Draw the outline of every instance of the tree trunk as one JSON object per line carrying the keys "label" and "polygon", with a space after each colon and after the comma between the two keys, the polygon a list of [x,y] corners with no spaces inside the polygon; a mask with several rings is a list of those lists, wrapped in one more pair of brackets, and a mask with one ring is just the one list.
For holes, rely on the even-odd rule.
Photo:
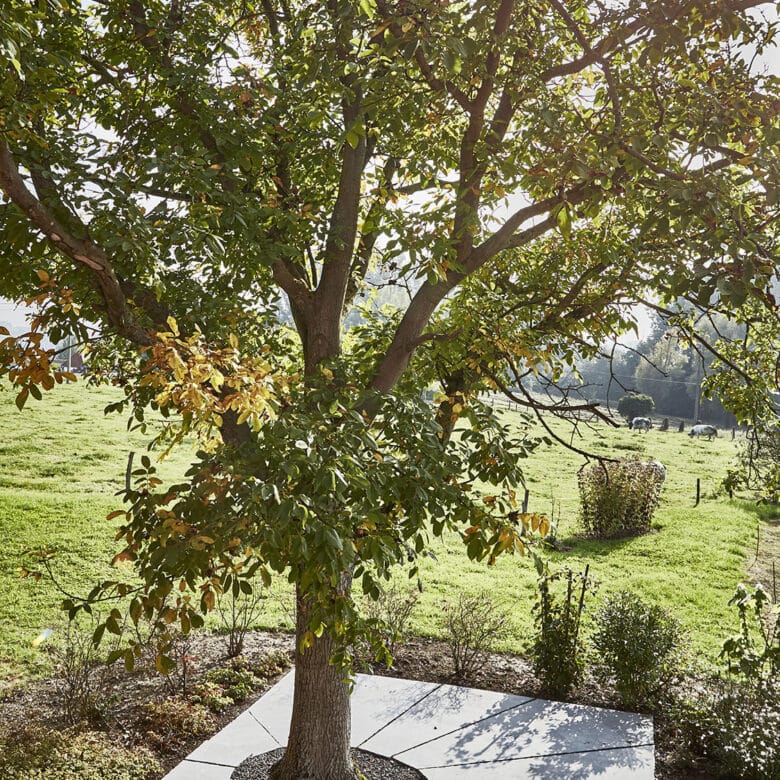
{"label": "tree trunk", "polygon": [[349,687],[344,681],[344,673],[339,667],[329,664],[334,645],[327,631],[301,654],[300,643],[307,628],[308,612],[305,601],[299,592],[297,600],[295,675],[293,710],[287,749],[284,757],[271,771],[272,780],[355,780],[359,778],[350,756],[351,716]]}

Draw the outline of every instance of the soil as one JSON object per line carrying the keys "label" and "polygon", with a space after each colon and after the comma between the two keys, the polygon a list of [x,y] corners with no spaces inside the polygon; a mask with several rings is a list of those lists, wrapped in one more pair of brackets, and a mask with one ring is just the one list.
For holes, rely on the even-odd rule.
{"label": "soil", "polygon": [[[89,727],[107,731],[123,745],[145,745],[155,752],[166,773],[207,738],[208,734],[188,737],[167,732],[164,739],[150,731],[144,707],[149,702],[163,701],[173,693],[148,662],[128,675],[120,665],[102,685],[103,718]],[[451,673],[451,662],[446,643],[415,636],[396,649],[394,666],[389,670],[381,666],[366,666],[357,671],[424,681],[459,684],[513,694],[551,698],[536,679],[529,660],[518,655],[490,654],[478,671],[467,679],[455,679]],[[62,681],[52,678],[16,690],[0,700],[0,730],[13,733],[29,722],[52,728],[63,728],[68,725],[63,712]],[[203,633],[192,640],[185,651],[190,660],[187,687],[190,691],[208,669],[229,666],[224,636]],[[679,762],[675,752],[672,720],[657,712],[655,719],[656,739],[656,777],[670,780],[697,777],[689,771],[681,772],[675,769]],[[250,664],[257,663],[271,651],[281,651],[292,657],[295,641],[290,633],[257,631],[247,635],[244,656]],[[584,704],[621,709],[620,703],[612,688],[588,678],[567,701]],[[281,675],[267,680],[250,697],[214,716],[214,733],[224,727],[278,681]],[[400,780],[402,775],[375,775]]]}

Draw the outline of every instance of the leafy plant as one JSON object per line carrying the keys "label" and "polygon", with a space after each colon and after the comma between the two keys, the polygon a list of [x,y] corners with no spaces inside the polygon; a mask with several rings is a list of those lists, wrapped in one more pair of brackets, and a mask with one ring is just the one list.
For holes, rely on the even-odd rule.
{"label": "leafy plant", "polygon": [[[253,662],[249,668],[257,676],[267,680],[283,673],[290,665],[290,658],[286,652],[279,650],[273,650],[265,653],[260,659]],[[233,662],[243,663],[240,658]]]}
{"label": "leafy plant", "polygon": [[580,635],[581,620],[585,607],[586,592],[596,590],[588,576],[589,566],[580,574],[566,568],[552,574],[540,563],[538,567],[539,573],[537,601],[533,609],[535,614],[536,635],[531,651],[535,672],[550,693],[557,697],[564,697],[580,683],[585,664],[584,655],[584,644]]}
{"label": "leafy plant", "polygon": [[110,780],[145,780],[162,772],[162,768],[152,753],[144,747],[126,747],[103,732],[73,730],[57,731],[29,723],[20,730],[0,737],[0,776],[5,780]]}
{"label": "leafy plant", "polygon": [[598,667],[604,677],[611,676],[624,704],[629,707],[652,705],[663,685],[681,670],[685,633],[680,622],[668,611],[657,605],[646,604],[636,593],[624,591],[607,596],[595,616],[591,640]]}
{"label": "leafy plant", "polygon": [[587,535],[601,538],[644,533],[650,530],[652,518],[658,504],[666,473],[665,469],[660,463],[640,461],[636,458],[627,458],[614,462],[596,462],[582,466],[578,472],[581,520]]}
{"label": "leafy plant", "polygon": [[229,707],[235,703],[234,699],[227,695],[226,689],[221,685],[215,682],[206,681],[197,684],[194,689],[190,699],[193,704],[206,706],[210,711],[217,713],[222,713]]}
{"label": "leafy plant", "polygon": [[707,771],[711,776],[721,778],[744,778],[748,780],[763,780],[780,777],[780,691],[776,685],[761,683],[757,686],[736,678],[728,680],[714,680],[695,696],[689,696],[676,703],[672,716],[685,741],[690,753],[707,761]]}
{"label": "leafy plant", "polygon": [[740,631],[725,640],[720,656],[726,665],[728,673],[737,676],[748,684],[759,685],[777,675],[780,670],[780,609],[774,604],[761,584],[756,584],[752,592],[741,582],[728,604],[737,608],[739,615]]}
{"label": "leafy plant", "polygon": [[444,601],[442,607],[442,626],[449,649],[455,677],[464,679],[472,677],[484,663],[493,646],[508,634],[508,617],[506,611],[500,608],[492,599],[489,593],[484,591],[474,595],[460,594],[454,602]]}
{"label": "leafy plant", "polygon": [[146,734],[155,747],[165,752],[174,751],[190,738],[203,736],[212,733],[216,727],[216,721],[211,713],[202,703],[198,703],[176,696],[157,702],[150,702],[145,705],[143,715],[138,725]]}

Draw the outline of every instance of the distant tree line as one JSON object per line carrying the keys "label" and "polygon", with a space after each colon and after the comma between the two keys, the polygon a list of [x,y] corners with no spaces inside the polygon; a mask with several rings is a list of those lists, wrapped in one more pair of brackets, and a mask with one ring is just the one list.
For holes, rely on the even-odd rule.
{"label": "distant tree line", "polygon": [[[711,353],[697,349],[681,336],[681,331],[664,318],[652,312],[649,333],[635,346],[604,349],[598,358],[579,361],[577,369],[558,383],[561,393],[601,402],[615,410],[619,399],[630,392],[649,395],[654,400],[654,416],[678,418],[690,421],[696,419],[723,427],[731,427],[737,424],[734,415],[725,410],[718,398],[707,398],[702,395],[701,386],[711,367],[714,357]],[[714,343],[721,339],[740,338],[739,326],[719,316],[713,316],[710,321],[699,323]]]}

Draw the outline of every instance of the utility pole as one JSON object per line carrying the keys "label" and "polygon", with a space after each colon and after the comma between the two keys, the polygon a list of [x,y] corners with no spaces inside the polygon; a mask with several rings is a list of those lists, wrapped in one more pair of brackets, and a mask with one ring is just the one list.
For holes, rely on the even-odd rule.
{"label": "utility pole", "polygon": [[694,401],[693,420],[693,424],[697,424],[699,420],[702,392],[703,370],[703,360],[699,354],[695,381],[696,383]]}

